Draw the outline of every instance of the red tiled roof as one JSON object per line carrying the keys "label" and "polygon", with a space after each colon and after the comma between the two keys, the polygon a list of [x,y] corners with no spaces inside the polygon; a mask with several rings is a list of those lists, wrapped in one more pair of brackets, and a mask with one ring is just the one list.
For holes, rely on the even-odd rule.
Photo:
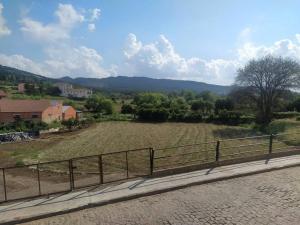
{"label": "red tiled roof", "polygon": [[0,102],[0,112],[41,112],[48,108],[48,107],[53,106],[59,104],[61,104],[62,103],[58,101],[46,100],[17,100],[5,99],[1,99]]}

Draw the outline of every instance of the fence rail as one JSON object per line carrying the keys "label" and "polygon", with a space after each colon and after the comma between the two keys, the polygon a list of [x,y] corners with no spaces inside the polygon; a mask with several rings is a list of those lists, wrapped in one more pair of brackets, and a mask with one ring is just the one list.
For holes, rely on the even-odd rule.
{"label": "fence rail", "polygon": [[160,148],[155,149],[151,147],[99,154],[73,158],[66,160],[61,160],[37,163],[28,165],[0,168],[0,203],[19,199],[35,197],[71,191],[75,189],[115,182],[142,176],[151,176],[156,172],[175,169],[181,167],[185,167],[210,163],[216,163],[233,159],[246,159],[253,156],[266,155],[270,156],[275,152],[284,152],[300,150],[300,132],[296,133],[288,133],[276,134],[230,139],[224,139],[215,141]]}

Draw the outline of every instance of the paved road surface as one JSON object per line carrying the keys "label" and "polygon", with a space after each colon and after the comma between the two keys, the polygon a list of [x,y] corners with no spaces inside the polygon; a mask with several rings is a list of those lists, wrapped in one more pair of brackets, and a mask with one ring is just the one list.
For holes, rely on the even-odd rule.
{"label": "paved road surface", "polygon": [[245,224],[249,225],[254,224],[270,224],[287,225],[300,224],[300,167],[285,169],[251,176],[191,187],[166,193],[141,198],[133,200],[80,211],[72,213],[35,221],[26,224],[44,225],[49,224],[61,225],[59,224],[68,224],[75,225],[79,224],[90,225],[98,224],[119,225],[124,224],[128,225],[157,224],[167,225],[176,224],[188,225],[193,224]]}

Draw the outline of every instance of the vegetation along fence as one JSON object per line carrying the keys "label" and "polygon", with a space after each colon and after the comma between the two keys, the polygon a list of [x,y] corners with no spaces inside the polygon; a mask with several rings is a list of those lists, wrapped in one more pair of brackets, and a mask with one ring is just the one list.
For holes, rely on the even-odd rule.
{"label": "vegetation along fence", "polygon": [[275,156],[279,153],[300,153],[300,132],[298,133],[285,133],[273,135],[268,135],[231,139],[226,139],[215,141],[155,149],[151,148],[146,148],[138,149],[74,158],[67,160],[55,161],[12,167],[0,168],[0,202],[4,202],[14,200],[41,196],[71,191],[78,188],[93,186],[139,177],[148,176],[162,172],[170,171],[174,171],[174,169],[187,168],[191,166],[216,166],[225,162],[234,163],[242,160],[249,161],[257,157],[261,158]]}

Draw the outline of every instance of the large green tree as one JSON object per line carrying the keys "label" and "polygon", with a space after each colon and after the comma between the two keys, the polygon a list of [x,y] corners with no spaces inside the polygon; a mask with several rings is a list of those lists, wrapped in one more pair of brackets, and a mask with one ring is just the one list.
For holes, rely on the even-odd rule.
{"label": "large green tree", "polygon": [[258,111],[258,122],[267,124],[272,120],[273,109],[276,102],[285,91],[290,89],[299,88],[300,86],[300,65],[294,60],[289,58],[275,57],[269,55],[259,59],[250,61],[242,68],[238,70],[238,75],[236,78],[236,84],[243,87],[247,88],[249,94],[255,101],[257,105]]}

